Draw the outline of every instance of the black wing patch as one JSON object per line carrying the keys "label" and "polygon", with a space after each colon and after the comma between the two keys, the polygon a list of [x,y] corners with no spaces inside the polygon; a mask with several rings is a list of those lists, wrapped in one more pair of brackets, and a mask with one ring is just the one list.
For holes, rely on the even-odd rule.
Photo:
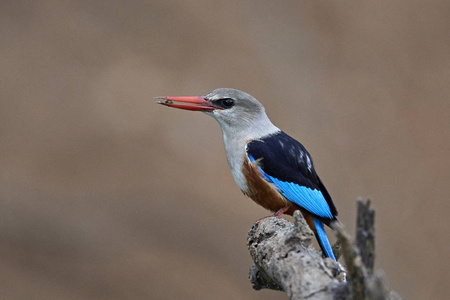
{"label": "black wing patch", "polygon": [[[328,192],[315,171],[311,157],[303,145],[285,133],[281,131],[275,134],[260,139],[251,141],[247,145],[247,155],[257,162],[262,171],[270,177],[283,182],[293,183],[299,186],[308,188],[312,190],[320,191],[329,207],[329,211],[333,216],[337,216],[337,211]],[[289,199],[293,202],[298,202],[294,199]]]}

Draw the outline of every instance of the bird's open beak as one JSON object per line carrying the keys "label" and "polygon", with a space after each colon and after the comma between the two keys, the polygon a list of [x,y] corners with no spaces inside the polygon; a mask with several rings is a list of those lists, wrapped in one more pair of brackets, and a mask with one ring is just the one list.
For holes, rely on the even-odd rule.
{"label": "bird's open beak", "polygon": [[[186,110],[197,111],[209,112],[218,108],[214,107],[210,101],[206,100],[204,96],[182,96],[180,97],[157,97],[157,99],[162,99],[165,101],[159,101],[156,103],[170,107],[182,109]],[[190,103],[188,104],[183,104],[175,103],[173,102]]]}

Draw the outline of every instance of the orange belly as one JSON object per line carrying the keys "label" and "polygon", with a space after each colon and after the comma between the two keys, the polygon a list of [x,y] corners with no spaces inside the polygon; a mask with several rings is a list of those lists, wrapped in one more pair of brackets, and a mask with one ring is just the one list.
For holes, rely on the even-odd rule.
{"label": "orange belly", "polygon": [[250,162],[247,158],[244,162],[242,171],[246,179],[249,192],[245,194],[258,204],[267,209],[273,212],[275,212],[283,208],[289,207],[284,214],[293,215],[294,211],[300,210],[307,223],[316,235],[315,223],[314,225],[313,215],[303,208],[289,201],[271,184],[262,177],[261,172],[255,163]]}
{"label": "orange belly", "polygon": [[289,207],[284,213],[292,216],[295,210],[300,210],[307,223],[314,232],[316,233],[313,217],[310,213],[303,208],[289,201],[270,183],[263,178],[259,169],[256,164],[251,162],[247,158],[244,162],[242,170],[247,182],[249,192],[244,192],[244,194],[263,207],[273,212],[275,212],[283,208]]}
{"label": "orange belly", "polygon": [[292,215],[295,210],[300,208],[299,207],[286,199],[273,185],[268,182],[262,177],[261,172],[258,168],[256,164],[251,162],[247,159],[245,159],[242,169],[243,174],[246,179],[248,188],[248,192],[243,192],[245,194],[258,204],[267,209],[273,212],[275,212],[285,207],[289,207],[289,209],[286,213]]}

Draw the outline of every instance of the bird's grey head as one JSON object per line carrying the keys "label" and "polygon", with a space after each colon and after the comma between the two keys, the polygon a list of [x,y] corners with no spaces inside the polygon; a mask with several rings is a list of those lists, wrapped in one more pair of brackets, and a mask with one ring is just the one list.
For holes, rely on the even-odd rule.
{"label": "bird's grey head", "polygon": [[252,96],[242,91],[229,88],[220,88],[212,91],[205,96],[171,97],[160,97],[166,101],[159,101],[158,103],[171,107],[188,110],[197,111],[201,111],[215,118],[220,125],[225,135],[237,134],[246,135],[257,135],[261,136],[263,133],[276,131],[278,129],[271,123],[266,114],[263,106]]}
{"label": "bird's grey head", "polygon": [[220,88],[211,92],[205,96],[206,100],[210,101],[213,106],[218,108],[211,111],[205,111],[205,113],[215,118],[221,126],[235,126],[239,127],[249,125],[254,122],[265,116],[265,110],[261,103],[260,103],[252,96],[242,91],[229,88]]}

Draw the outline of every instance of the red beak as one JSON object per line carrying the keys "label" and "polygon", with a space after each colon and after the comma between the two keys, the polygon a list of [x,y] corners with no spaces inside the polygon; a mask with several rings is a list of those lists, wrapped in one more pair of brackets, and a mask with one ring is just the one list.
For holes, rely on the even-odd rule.
{"label": "red beak", "polygon": [[[157,97],[157,99],[163,99],[166,101],[159,101],[156,103],[170,107],[182,109],[186,110],[197,111],[209,112],[218,108],[214,107],[210,101],[206,100],[204,96],[183,96],[181,97]],[[176,104],[173,102],[190,103],[188,104]],[[192,103],[194,105],[188,105]]]}

